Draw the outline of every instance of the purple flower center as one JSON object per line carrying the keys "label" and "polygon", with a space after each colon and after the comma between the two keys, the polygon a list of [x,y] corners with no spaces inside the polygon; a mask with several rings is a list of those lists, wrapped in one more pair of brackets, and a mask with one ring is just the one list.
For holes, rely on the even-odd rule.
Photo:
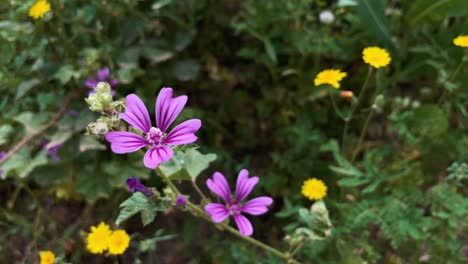
{"label": "purple flower center", "polygon": [[229,214],[234,216],[237,215],[241,214],[242,211],[241,210],[240,206],[237,204],[233,204],[231,205],[227,205],[227,209],[229,210]]}
{"label": "purple flower center", "polygon": [[151,127],[150,131],[146,134],[146,138],[151,147],[158,147],[162,146],[162,144],[166,136],[166,134],[162,132],[159,128],[153,127]]}

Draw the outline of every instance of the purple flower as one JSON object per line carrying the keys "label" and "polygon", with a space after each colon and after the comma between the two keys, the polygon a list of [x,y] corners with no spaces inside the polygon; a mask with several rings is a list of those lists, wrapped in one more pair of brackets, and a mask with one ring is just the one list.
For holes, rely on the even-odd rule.
{"label": "purple flower", "polygon": [[175,203],[176,203],[177,206],[182,207],[186,205],[186,200],[185,196],[181,195],[179,195],[176,199]]}
{"label": "purple flower", "polygon": [[253,227],[249,220],[240,213],[246,213],[252,215],[260,215],[265,213],[269,210],[267,207],[273,203],[272,198],[266,196],[258,197],[241,204],[241,203],[250,193],[259,180],[257,176],[248,179],[249,172],[245,169],[242,169],[238,175],[234,199],[231,195],[231,191],[228,183],[225,177],[220,172],[215,172],[212,179],[208,179],[206,183],[209,189],[223,199],[226,205],[218,203],[210,203],[205,206],[205,211],[210,214],[213,221],[217,223],[224,221],[229,215],[233,216],[239,230],[242,235],[249,236],[253,234]]}
{"label": "purple flower", "polygon": [[126,183],[128,188],[132,193],[137,192],[137,191],[143,193],[145,196],[149,196],[148,197],[153,195],[152,191],[141,183],[138,178],[137,179],[134,175],[126,180]]}
{"label": "purple flower", "polygon": [[3,159],[6,155],[6,152],[4,151],[0,151],[0,161],[3,160]]}
{"label": "purple flower", "polygon": [[167,131],[169,127],[177,117],[184,107],[187,101],[187,96],[181,96],[172,98],[173,93],[172,88],[162,88],[157,98],[155,107],[157,128],[152,126],[148,112],[141,99],[136,94],[131,94],[126,97],[126,112],[119,114],[121,118],[143,133],[144,137],[131,132],[109,132],[104,136],[111,144],[111,148],[114,153],[122,154],[134,152],[146,146],[149,147],[144,157],[144,164],[147,168],[154,169],[160,164],[171,159],[174,153],[170,146],[192,143],[198,139],[195,134],[201,126],[201,120],[197,119],[191,119],[183,122],[175,127],[169,133]]}
{"label": "purple flower", "polygon": [[[110,71],[108,67],[105,67],[97,71],[96,77],[98,77],[96,79],[90,78],[86,80],[85,81],[85,86],[91,89],[90,94],[91,94],[95,93],[94,89],[100,81],[101,82],[106,82],[110,74]],[[116,86],[120,83],[117,79],[112,79],[108,82],[111,87]],[[111,91],[111,95],[114,96],[116,91],[112,89]]]}
{"label": "purple flower", "polygon": [[63,145],[62,143],[54,144],[56,145],[51,145],[46,141],[42,144],[43,148],[47,151],[47,153],[55,163],[60,161],[60,159],[58,155],[58,151]]}

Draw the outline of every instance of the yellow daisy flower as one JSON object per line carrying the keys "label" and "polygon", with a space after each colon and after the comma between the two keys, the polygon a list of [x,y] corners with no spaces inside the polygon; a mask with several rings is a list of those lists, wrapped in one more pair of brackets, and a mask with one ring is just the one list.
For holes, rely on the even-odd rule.
{"label": "yellow daisy flower", "polygon": [[341,71],[337,69],[326,69],[328,70],[324,70],[317,74],[316,78],[315,76],[314,82],[315,86],[319,86],[323,84],[328,84],[332,86],[337,89],[340,88],[340,82],[343,78],[347,76],[347,73]]}
{"label": "yellow daisy flower", "polygon": [[106,250],[108,249],[109,241],[112,231],[111,233],[110,227],[106,224],[102,222],[96,227],[91,225],[91,231],[88,235],[86,240],[87,244],[87,248],[91,253],[96,254],[102,253]]}
{"label": "yellow daisy flower", "polygon": [[50,251],[41,251],[39,252],[40,260],[40,264],[53,264],[55,260],[55,255]]}
{"label": "yellow daisy flower", "polygon": [[456,38],[454,39],[453,40],[454,45],[467,48],[468,46],[468,35],[461,35]]}
{"label": "yellow daisy flower", "polygon": [[129,246],[130,238],[126,231],[124,230],[115,230],[110,237],[108,247],[109,245],[109,252],[114,255],[118,255],[124,253],[125,251]]}
{"label": "yellow daisy flower", "polygon": [[386,66],[391,62],[391,57],[387,50],[384,49],[379,47],[368,47],[363,50],[363,58],[364,62],[376,68],[378,68]]}
{"label": "yellow daisy flower", "polygon": [[42,18],[45,14],[51,10],[51,8],[50,3],[46,0],[38,0],[30,7],[29,12],[29,16],[37,20],[37,19]]}
{"label": "yellow daisy flower", "polygon": [[319,200],[323,199],[326,195],[327,191],[327,187],[322,180],[321,180],[314,178],[310,178],[303,183],[302,189],[302,193],[303,195],[311,200]]}

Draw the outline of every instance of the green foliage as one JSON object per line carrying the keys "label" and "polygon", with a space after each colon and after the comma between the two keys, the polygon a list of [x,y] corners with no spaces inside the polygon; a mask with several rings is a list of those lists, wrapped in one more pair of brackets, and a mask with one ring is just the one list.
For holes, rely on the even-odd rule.
{"label": "green foliage", "polygon": [[[173,159],[158,167],[195,203],[200,199],[189,181],[204,182],[216,169],[229,175],[245,167],[261,179],[251,196],[271,196],[275,201],[269,213],[259,217],[249,217],[255,229],[254,237],[284,251],[297,249],[294,256],[302,263],[462,263],[465,259],[467,201],[466,196],[468,133],[467,50],[453,45],[453,37],[468,33],[466,0],[424,0],[406,1],[366,0],[312,1],[308,0],[270,1],[157,0],[149,1],[72,1],[50,0],[52,10],[38,21],[27,16],[32,1],[0,1],[0,151],[10,151],[25,138],[34,136],[8,159],[0,162],[0,189],[4,203],[0,208],[1,241],[0,263],[36,263],[39,250],[50,249],[65,262],[110,262],[112,258],[87,254],[83,240],[85,229],[102,221],[123,225],[132,235],[132,247],[118,259],[123,263],[164,261],[174,263],[283,263],[274,256],[235,239],[184,212],[175,214],[174,195],[165,189],[158,174],[144,167],[141,152],[119,155],[112,153],[103,135],[108,131],[127,128],[117,115],[106,119],[89,110],[84,100],[90,90],[83,85],[87,78],[96,78],[96,70],[110,67],[110,79],[119,79],[112,108],[121,109],[125,95],[135,92],[142,98],[154,118],[154,98],[161,87],[172,86],[176,95],[186,94],[190,99],[175,125],[189,118],[200,118],[204,124],[197,134],[199,148],[177,148]],[[339,97],[339,91],[332,91],[337,109],[346,115],[357,101],[367,70],[360,52],[369,45],[388,48],[392,58],[391,64],[372,76],[343,137],[345,121],[336,113],[327,88],[314,86],[314,75],[322,69],[337,68],[348,74],[341,84],[341,90],[353,91],[355,98],[349,101]],[[323,180],[329,189],[324,200],[311,205],[300,193],[302,183],[311,176]],[[124,180],[135,175],[154,191],[155,197],[146,197],[137,191],[129,199]],[[323,10],[332,11],[335,19],[329,24],[320,23],[319,15]],[[43,145],[61,144],[56,162]],[[39,135],[35,133],[48,124],[64,108],[63,114]],[[132,217],[140,213],[144,228]],[[170,234],[181,233],[181,236],[163,235],[161,227]],[[378,107],[373,105],[377,94],[381,97]],[[362,130],[371,112],[367,130]],[[298,247],[303,238],[309,241]]]}

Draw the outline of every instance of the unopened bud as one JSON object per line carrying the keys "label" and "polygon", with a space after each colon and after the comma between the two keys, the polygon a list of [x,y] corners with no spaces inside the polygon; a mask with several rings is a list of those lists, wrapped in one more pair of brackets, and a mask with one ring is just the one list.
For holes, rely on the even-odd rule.
{"label": "unopened bud", "polygon": [[341,91],[340,94],[341,98],[348,100],[352,99],[354,95],[352,91]]}

